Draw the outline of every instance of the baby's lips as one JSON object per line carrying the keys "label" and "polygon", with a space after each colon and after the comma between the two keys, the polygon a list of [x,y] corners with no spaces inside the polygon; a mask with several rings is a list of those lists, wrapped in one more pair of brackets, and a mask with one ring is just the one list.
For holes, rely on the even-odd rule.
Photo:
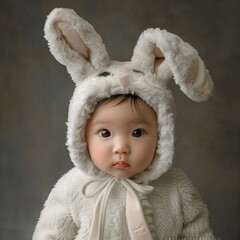
{"label": "baby's lips", "polygon": [[114,162],[113,167],[120,168],[125,168],[130,167],[130,164],[126,163],[128,162],[123,161],[119,161],[115,163]]}

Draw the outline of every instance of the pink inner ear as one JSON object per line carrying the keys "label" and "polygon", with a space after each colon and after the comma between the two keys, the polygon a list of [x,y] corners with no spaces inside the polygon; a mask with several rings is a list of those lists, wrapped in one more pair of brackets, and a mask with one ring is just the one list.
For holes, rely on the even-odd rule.
{"label": "pink inner ear", "polygon": [[211,83],[210,82],[208,78],[206,78],[205,73],[205,67],[201,59],[199,57],[198,62],[198,72],[195,79],[191,82],[192,86],[193,89],[197,92],[204,95],[209,95],[211,93],[212,89]]}
{"label": "pink inner ear", "polygon": [[60,31],[61,32],[60,36],[60,39],[65,41],[69,46],[72,50],[74,50],[81,54],[86,60],[89,60],[90,58],[90,54],[89,50],[84,43],[78,34],[74,29],[69,26],[69,24],[62,22],[58,22],[57,21],[56,26]]}
{"label": "pink inner ear", "polygon": [[159,65],[163,62],[165,58],[163,54],[159,48],[155,47],[153,51],[154,57],[155,55],[154,64],[154,68],[155,72],[157,67],[158,68]]}

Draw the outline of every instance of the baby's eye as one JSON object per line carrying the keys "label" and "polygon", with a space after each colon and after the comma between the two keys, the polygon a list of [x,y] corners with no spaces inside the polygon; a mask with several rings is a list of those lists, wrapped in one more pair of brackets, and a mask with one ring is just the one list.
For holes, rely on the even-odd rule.
{"label": "baby's eye", "polygon": [[143,129],[136,129],[132,132],[132,136],[138,138],[144,135],[144,133],[145,133]]}
{"label": "baby's eye", "polygon": [[105,129],[101,129],[99,132],[99,135],[104,138],[107,138],[111,136],[111,132],[109,130]]}

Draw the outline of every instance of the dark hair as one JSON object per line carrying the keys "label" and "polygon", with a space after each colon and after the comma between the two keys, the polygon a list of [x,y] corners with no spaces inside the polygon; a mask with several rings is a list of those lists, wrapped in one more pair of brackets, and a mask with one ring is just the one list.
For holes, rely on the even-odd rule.
{"label": "dark hair", "polygon": [[97,103],[96,108],[101,106],[107,103],[109,103],[118,98],[119,98],[119,100],[115,105],[115,106],[119,105],[124,102],[130,99],[133,106],[134,106],[138,113],[141,113],[140,109],[137,102],[140,97],[135,94],[116,94],[118,95],[114,95],[108,98],[105,98],[101,100]]}

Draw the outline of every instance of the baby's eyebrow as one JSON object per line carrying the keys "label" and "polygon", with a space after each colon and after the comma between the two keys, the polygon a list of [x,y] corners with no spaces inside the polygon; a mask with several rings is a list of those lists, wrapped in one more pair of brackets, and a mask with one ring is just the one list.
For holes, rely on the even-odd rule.
{"label": "baby's eyebrow", "polygon": [[[149,121],[142,119],[138,119],[134,120],[135,119],[127,121],[127,124],[132,124],[147,125],[151,126],[151,123]],[[115,121],[107,120],[108,119],[104,120],[97,120],[92,122],[92,125],[96,126],[97,125],[111,125],[115,123]]]}
{"label": "baby's eyebrow", "polygon": [[152,126],[152,124],[148,121],[142,121],[144,122],[140,122],[138,123],[146,126]]}
{"label": "baby's eyebrow", "polygon": [[133,120],[129,121],[130,124],[134,124],[147,125],[151,126],[153,124],[149,123],[151,122],[149,121],[146,119],[147,120],[143,119],[135,119],[137,120]]}
{"label": "baby's eyebrow", "polygon": [[114,123],[114,121],[104,120],[95,120],[97,121],[93,121],[92,124],[93,125],[97,125],[110,124]]}

